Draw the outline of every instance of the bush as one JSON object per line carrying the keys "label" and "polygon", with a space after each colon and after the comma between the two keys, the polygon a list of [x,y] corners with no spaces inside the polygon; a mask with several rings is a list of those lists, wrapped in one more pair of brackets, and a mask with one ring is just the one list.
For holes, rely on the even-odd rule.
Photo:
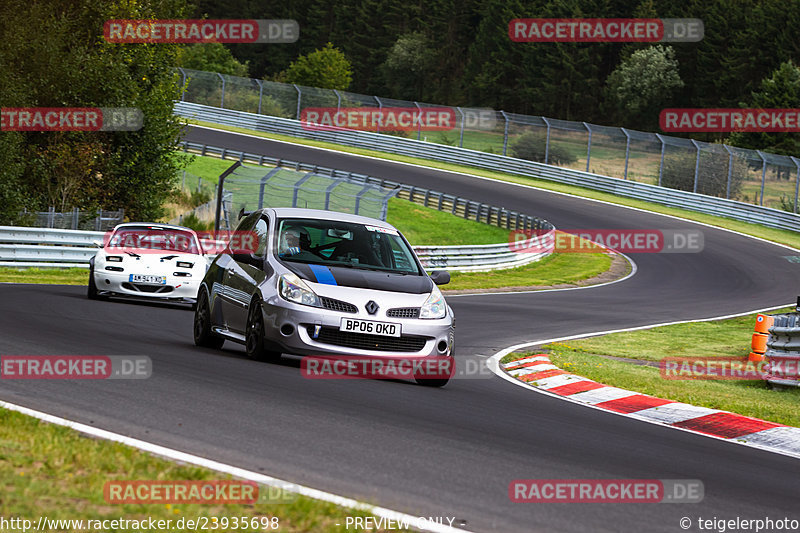
{"label": "bush", "polygon": [[511,146],[511,153],[514,157],[553,165],[564,166],[576,161],[576,157],[569,151],[556,143],[551,142],[547,159],[545,162],[546,148],[547,142],[546,137],[543,133],[527,132],[519,137]]}
{"label": "bush", "polygon": [[[729,158],[727,154],[700,151],[699,176],[696,193],[725,198],[727,193]],[[696,156],[670,157],[665,159],[661,182],[662,186],[690,192],[694,190],[694,179],[696,164]],[[747,173],[747,164],[741,157],[733,156],[733,169],[731,173],[730,198],[735,199],[739,196],[742,183]]]}

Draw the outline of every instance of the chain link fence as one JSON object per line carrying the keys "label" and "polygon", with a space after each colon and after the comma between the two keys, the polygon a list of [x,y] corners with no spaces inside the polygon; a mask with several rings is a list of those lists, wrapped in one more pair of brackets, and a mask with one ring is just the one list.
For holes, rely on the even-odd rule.
{"label": "chain link fence", "polygon": [[80,210],[76,208],[68,212],[56,212],[54,207],[50,207],[48,211],[40,212],[23,210],[20,214],[20,225],[32,227],[96,231],[106,231],[112,229],[117,225],[123,222],[124,216],[124,208],[116,211],[96,210]]}
{"label": "chain link fence", "polygon": [[[447,145],[522,158],[567,168],[760,205],[797,213],[800,188],[800,159],[719,144],[626,129],[483,109],[455,107],[455,122],[451,130],[434,132],[421,130],[378,132]],[[379,108],[387,107],[416,109],[442,106],[245,78],[187,69],[178,69],[182,85],[186,86],[181,101],[298,120],[303,109],[315,107],[348,108]]]}

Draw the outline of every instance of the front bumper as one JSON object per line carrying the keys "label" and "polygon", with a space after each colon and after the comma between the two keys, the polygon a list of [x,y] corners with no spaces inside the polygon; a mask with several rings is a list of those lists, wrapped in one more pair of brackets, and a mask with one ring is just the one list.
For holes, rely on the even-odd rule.
{"label": "front bumper", "polygon": [[130,282],[128,273],[119,273],[103,270],[94,272],[94,278],[98,293],[119,296],[128,296],[149,299],[187,300],[196,301],[198,290],[202,281],[202,277],[179,277],[166,275],[166,284],[161,285],[136,283]]}
{"label": "front bumper", "polygon": [[[290,303],[276,296],[261,303],[265,328],[265,339],[279,346],[283,352],[299,355],[337,355],[403,357],[448,356],[452,354],[454,339],[454,326],[451,314],[442,319],[411,319],[376,317],[354,313],[347,313]],[[342,318],[349,318],[401,324],[401,338],[339,332]]]}

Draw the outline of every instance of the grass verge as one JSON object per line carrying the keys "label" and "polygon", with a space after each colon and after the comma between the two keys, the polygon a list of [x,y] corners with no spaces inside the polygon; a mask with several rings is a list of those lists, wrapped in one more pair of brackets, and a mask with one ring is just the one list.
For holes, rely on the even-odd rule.
{"label": "grass verge", "polygon": [[464,165],[458,165],[364,149],[335,144],[255,131],[247,129],[191,120],[188,123],[209,127],[304,145],[326,148],[349,153],[364,155],[395,161],[404,162],[490,178],[588,198],[600,200],[615,204],[638,208],[653,212],[676,216],[743,233],[800,249],[800,233],[791,231],[774,229],[730,219],[703,214],[683,209],[668,207],[653,203],[621,197],[580,187],[562,184],[530,177],[491,171]]}
{"label": "grass verge", "polygon": [[88,282],[88,268],[22,268],[0,267],[0,282],[17,283],[49,284],[72,285],[86,285]]}
{"label": "grass verge", "polygon": [[[746,361],[756,314],[716,321],[687,323],[629,332],[616,333],[592,338],[550,344],[543,347],[543,351],[549,351],[552,363],[567,371],[609,385],[699,406],[727,411],[793,426],[800,426],[800,413],[797,408],[800,397],[800,389],[773,390],[762,380],[672,380],[662,378],[657,362],[664,357],[739,357]],[[514,353],[504,357],[503,362],[522,358],[522,354]],[[786,309],[778,312],[788,312],[793,309]],[[610,357],[625,358],[621,360]]]}
{"label": "grass verge", "polygon": [[[86,519],[172,520],[169,531],[186,530],[176,527],[178,519],[219,518],[243,518],[278,517],[279,531],[341,531],[346,516],[370,516],[368,512],[349,509],[298,495],[286,503],[223,504],[110,504],[104,498],[104,484],[112,480],[148,480],[167,481],[200,480],[204,481],[232,479],[226,475],[202,468],[174,463],[118,443],[88,438],[71,429],[45,423],[16,412],[0,409],[0,480],[4,487],[0,510],[5,519],[16,517],[32,520],[35,525],[41,515],[53,520]],[[44,528],[65,531],[80,531],[92,528],[77,528],[68,526]],[[238,529],[226,527],[219,530],[257,531],[251,528]],[[132,531],[128,527],[116,531]]]}

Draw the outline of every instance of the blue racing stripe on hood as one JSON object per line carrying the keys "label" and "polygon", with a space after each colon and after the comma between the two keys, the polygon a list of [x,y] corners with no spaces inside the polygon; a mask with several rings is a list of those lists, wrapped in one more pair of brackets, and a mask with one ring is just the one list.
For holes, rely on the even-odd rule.
{"label": "blue racing stripe on hood", "polygon": [[338,285],[333,275],[328,267],[321,265],[308,264],[309,268],[319,283],[331,285]]}

